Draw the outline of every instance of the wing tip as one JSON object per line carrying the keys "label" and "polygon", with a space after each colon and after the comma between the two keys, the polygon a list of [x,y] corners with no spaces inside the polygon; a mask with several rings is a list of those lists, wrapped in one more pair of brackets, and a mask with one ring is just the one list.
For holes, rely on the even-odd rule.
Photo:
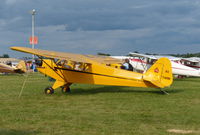
{"label": "wing tip", "polygon": [[9,47],[11,48],[9,49],[16,50],[20,47],[16,46],[12,46],[13,47]]}

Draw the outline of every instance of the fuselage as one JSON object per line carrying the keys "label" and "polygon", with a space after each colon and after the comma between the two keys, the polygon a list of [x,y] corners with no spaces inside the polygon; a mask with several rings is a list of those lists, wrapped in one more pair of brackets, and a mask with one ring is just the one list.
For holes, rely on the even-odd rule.
{"label": "fuselage", "polygon": [[77,68],[76,64],[72,64],[68,65],[67,64],[61,65],[56,64],[54,61],[50,60],[44,60],[41,67],[38,67],[38,70],[42,73],[54,78],[59,81],[64,81],[70,83],[94,84],[101,85],[123,86],[142,87],[156,87],[149,82],[142,79],[143,75],[141,73],[131,72],[133,71],[128,71],[112,67],[97,63],[93,64],[88,64],[82,65],[81,66],[79,62],[79,68]]}
{"label": "fuselage", "polygon": [[12,68],[12,67],[5,64],[0,63],[0,72],[5,73],[14,73],[14,68]]}

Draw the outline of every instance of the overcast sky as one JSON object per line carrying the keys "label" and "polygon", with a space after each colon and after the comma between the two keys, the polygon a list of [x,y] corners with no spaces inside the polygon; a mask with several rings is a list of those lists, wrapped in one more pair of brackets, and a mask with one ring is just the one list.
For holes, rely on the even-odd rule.
{"label": "overcast sky", "polygon": [[35,48],[67,52],[86,54],[97,54],[97,52],[109,53],[113,55],[125,55],[132,51],[138,51],[142,53],[157,53],[161,54],[178,53],[191,53],[200,52],[200,0],[1,0],[0,9],[0,42],[1,44],[0,55],[7,53],[11,56],[16,57],[20,57],[26,55],[23,53],[16,53],[8,48],[12,46],[19,46],[32,47],[29,44],[29,38],[31,35],[31,15],[29,11],[36,8],[35,24],[36,26],[35,33],[39,38],[39,43]]}

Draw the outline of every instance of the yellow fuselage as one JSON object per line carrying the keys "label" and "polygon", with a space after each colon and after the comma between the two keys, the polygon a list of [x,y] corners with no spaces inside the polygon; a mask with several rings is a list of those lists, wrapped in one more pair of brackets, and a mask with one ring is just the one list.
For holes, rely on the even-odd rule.
{"label": "yellow fuselage", "polygon": [[122,86],[143,87],[156,87],[149,82],[144,80],[143,79],[143,74],[125,70],[120,69],[112,67],[97,63],[95,64],[85,64],[79,65],[78,69],[74,63],[74,65],[70,67],[66,67],[66,65],[59,65],[54,62],[55,61],[49,60],[44,60],[42,66],[37,68],[39,71],[44,74],[53,78],[58,82],[54,84],[53,88],[55,89],[64,84],[72,83],[93,84],[103,85]]}

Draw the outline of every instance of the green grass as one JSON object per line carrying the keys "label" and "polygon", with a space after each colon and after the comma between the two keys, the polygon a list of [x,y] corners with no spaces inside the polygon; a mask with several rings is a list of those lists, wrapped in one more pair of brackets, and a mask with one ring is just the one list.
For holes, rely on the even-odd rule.
{"label": "green grass", "polygon": [[167,129],[193,130],[198,132],[192,134],[199,134],[200,128],[200,78],[190,78],[175,80],[171,87],[164,89],[171,95],[165,95],[157,89],[148,88],[148,89],[141,88],[123,87],[99,86],[92,85],[74,84],[71,86],[72,92],[69,94],[63,94],[59,88],[53,95],[45,95],[44,90],[47,86],[51,86],[53,82],[49,82],[47,77],[37,73],[35,74],[29,74],[23,91],[20,97],[19,96],[25,76],[21,75],[0,75],[0,135],[59,135],[134,135],[167,135],[176,134],[176,133],[167,133]]}

